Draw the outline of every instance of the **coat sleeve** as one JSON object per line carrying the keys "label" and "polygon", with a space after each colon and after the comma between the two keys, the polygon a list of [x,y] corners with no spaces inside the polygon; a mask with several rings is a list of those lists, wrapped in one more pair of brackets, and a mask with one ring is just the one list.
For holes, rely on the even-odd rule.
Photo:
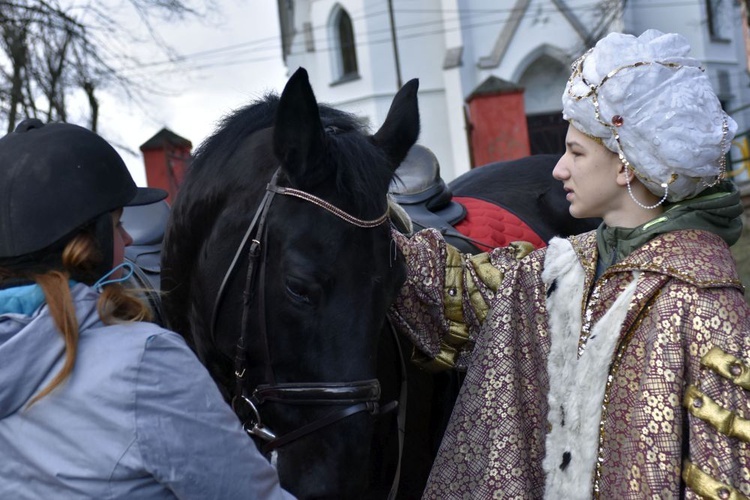
{"label": "coat sleeve", "polygon": [[425,229],[408,238],[394,230],[392,236],[405,258],[407,267],[407,279],[391,309],[389,316],[396,329],[410,339],[416,348],[411,359],[424,368],[433,371],[466,367],[475,343],[491,304],[508,270],[533,249],[531,244],[521,242],[512,244],[508,247],[477,255],[462,254],[454,247],[446,243],[439,232],[433,229]]}
{"label": "coat sleeve", "polygon": [[688,418],[689,450],[683,465],[682,477],[687,489],[686,498],[707,498],[714,499],[750,497],[750,310],[738,290],[710,289],[703,292],[687,330],[691,333],[686,340],[690,356],[687,385],[683,399]]}
{"label": "coat sleeve", "polygon": [[238,419],[226,403],[206,370],[180,337],[172,332],[163,331],[148,338],[139,367],[136,391],[136,419],[137,443],[146,469],[180,499],[275,499],[294,498],[281,488],[276,470],[259,452],[255,445],[242,429]]}

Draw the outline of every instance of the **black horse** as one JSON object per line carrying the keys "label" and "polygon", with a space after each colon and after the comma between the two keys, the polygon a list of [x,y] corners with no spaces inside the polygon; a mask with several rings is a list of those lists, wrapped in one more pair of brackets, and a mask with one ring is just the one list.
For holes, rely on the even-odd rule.
{"label": "black horse", "polygon": [[[280,98],[272,94],[230,115],[199,149],[173,209],[162,257],[163,313],[170,327],[184,335],[265,452],[277,463],[283,486],[301,498],[386,498],[401,468],[400,498],[419,498],[461,380],[455,373],[429,374],[407,364],[409,388],[407,417],[396,411],[379,416],[403,395],[404,369],[399,343],[384,333],[385,311],[404,278],[402,258],[391,244],[385,219],[387,190],[412,214],[416,227],[439,227],[451,242],[472,253],[494,245],[473,233],[467,237],[453,227],[466,231],[473,216],[471,198],[495,204],[516,217],[538,237],[564,236],[592,228],[592,221],[579,222],[569,216],[562,187],[550,176],[556,157],[534,157],[475,169],[446,186],[440,177],[436,159],[414,144],[419,128],[415,81],[409,82],[396,96],[381,131],[369,137],[355,117],[317,104],[303,69],[292,76]],[[141,265],[154,255],[152,239],[131,258]],[[401,444],[394,423],[398,415],[407,442]],[[141,284],[159,277],[149,265]],[[411,148],[411,153],[394,180],[394,170]]]}
{"label": "black horse", "polygon": [[358,118],[317,103],[303,68],[290,78],[280,97],[272,94],[226,117],[215,133],[200,146],[172,209],[163,247],[161,284],[167,325],[185,337],[260,445],[277,466],[283,487],[300,498],[362,498],[367,490],[384,497],[373,483],[370,460],[373,430],[383,407],[379,407],[380,389],[377,377],[377,353],[388,307],[405,278],[403,260],[390,239],[386,194],[394,172],[418,137],[419,123],[416,79],[406,84],[395,97],[384,124],[375,135],[368,135]]}

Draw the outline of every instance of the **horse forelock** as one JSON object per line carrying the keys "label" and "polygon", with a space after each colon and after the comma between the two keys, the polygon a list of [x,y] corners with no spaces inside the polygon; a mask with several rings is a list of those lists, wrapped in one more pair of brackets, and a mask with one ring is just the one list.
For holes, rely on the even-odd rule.
{"label": "horse forelock", "polygon": [[[360,117],[320,103],[319,110],[322,125],[327,130],[325,154],[321,160],[335,171],[335,190],[349,205],[348,209],[361,217],[374,217],[385,209],[385,194],[393,174],[393,169],[385,152],[372,143],[366,122]],[[280,97],[274,93],[268,93],[258,100],[225,116],[220,122],[215,132],[204,141],[195,151],[191,169],[200,170],[210,165],[225,168],[242,168],[247,166],[229,160],[254,133],[272,126]],[[202,180],[221,183],[222,177],[210,176]]]}
{"label": "horse forelock", "polygon": [[372,142],[365,122],[357,116],[323,105],[319,105],[321,120],[326,131],[326,149],[322,161],[333,166],[335,173],[335,191],[346,200],[347,207],[341,207],[352,211],[354,215],[365,218],[375,218],[382,215],[386,207],[386,193],[394,170],[386,153]]}

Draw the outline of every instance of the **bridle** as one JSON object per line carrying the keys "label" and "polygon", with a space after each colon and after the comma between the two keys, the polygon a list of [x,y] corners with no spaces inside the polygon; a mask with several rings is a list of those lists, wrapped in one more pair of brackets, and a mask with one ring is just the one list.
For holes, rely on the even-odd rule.
{"label": "bridle", "polygon": [[[265,282],[265,253],[263,245],[267,232],[266,219],[275,195],[291,196],[306,201],[324,209],[349,223],[362,228],[375,228],[388,221],[388,212],[374,220],[362,220],[351,215],[328,202],[309,193],[276,184],[281,170],[277,169],[267,187],[263,198],[249,226],[221,283],[214,306],[210,327],[211,341],[215,343],[215,330],[219,306],[226,286],[247,247],[248,267],[243,295],[243,308],[240,337],[236,349],[235,361],[235,390],[232,400],[232,407],[242,420],[244,429],[249,435],[262,441],[262,452],[267,453],[357,413],[366,412],[374,416],[389,412],[400,406],[404,410],[405,402],[392,401],[380,407],[379,402],[381,390],[379,381],[375,379],[341,382],[277,383],[272,367],[266,327],[264,286],[255,286]],[[290,405],[329,406],[337,408],[326,415],[281,436],[277,436],[262,420],[260,412],[261,405],[270,402]],[[260,333],[265,369],[265,383],[257,385],[251,392],[245,387],[246,367],[246,350],[249,333],[250,307],[258,292]],[[399,468],[403,436],[399,436]],[[402,399],[405,395],[405,380],[402,379]],[[397,475],[392,494],[397,486]],[[404,418],[399,411],[399,421]]]}

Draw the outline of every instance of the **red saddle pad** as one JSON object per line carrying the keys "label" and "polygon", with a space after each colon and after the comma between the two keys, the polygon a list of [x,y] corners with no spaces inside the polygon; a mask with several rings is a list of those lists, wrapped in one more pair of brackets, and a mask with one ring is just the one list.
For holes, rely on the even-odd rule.
{"label": "red saddle pad", "polygon": [[467,209],[467,215],[462,221],[455,225],[456,230],[479,243],[477,246],[485,252],[497,247],[504,247],[515,241],[526,241],[532,243],[537,249],[547,245],[529,226],[516,216],[504,208],[483,200],[467,197],[454,197],[453,200],[462,204]]}

